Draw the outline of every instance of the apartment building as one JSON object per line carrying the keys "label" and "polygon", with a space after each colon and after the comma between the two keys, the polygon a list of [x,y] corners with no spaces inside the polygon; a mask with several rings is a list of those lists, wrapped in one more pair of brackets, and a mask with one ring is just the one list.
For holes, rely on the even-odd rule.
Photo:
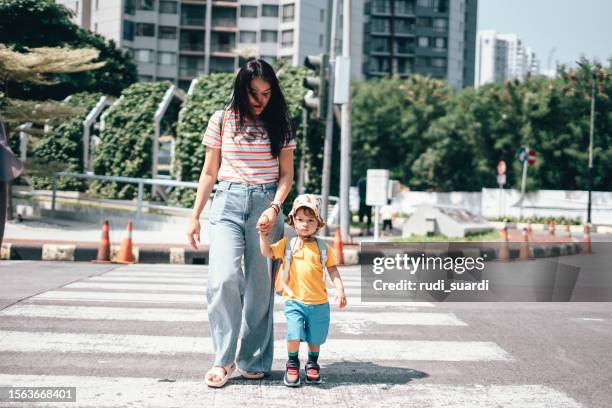
{"label": "apartment building", "polygon": [[535,52],[529,47],[525,46],[517,34],[502,34],[498,33],[494,30],[480,30],[477,36],[476,59],[475,86],[479,87],[487,83],[500,83],[506,80],[518,79],[522,79],[530,75],[537,75],[540,71],[540,63],[536,56]]}
{"label": "apartment building", "polygon": [[477,0],[372,0],[366,3],[363,51],[364,57],[363,73],[367,78],[388,75],[403,77],[416,73],[447,80],[453,87],[460,88],[473,85],[474,73],[475,46],[477,11]]}
{"label": "apartment building", "polygon": [[244,56],[258,56],[270,62],[277,58],[285,59],[295,65],[301,64],[306,55],[324,52],[327,40],[327,0],[63,0],[56,0],[77,12],[74,21],[82,27],[98,33],[116,42],[121,47],[131,52],[138,66],[140,81],[167,80],[176,83],[183,89],[187,89],[192,79],[205,73],[235,71],[241,63]]}

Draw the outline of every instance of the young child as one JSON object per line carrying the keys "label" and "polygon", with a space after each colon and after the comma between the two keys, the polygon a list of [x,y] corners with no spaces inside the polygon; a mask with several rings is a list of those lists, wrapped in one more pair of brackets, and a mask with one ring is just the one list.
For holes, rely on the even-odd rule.
{"label": "young child", "polygon": [[[305,383],[321,384],[320,368],[317,362],[321,346],[326,340],[330,318],[330,310],[325,282],[324,269],[327,270],[336,290],[338,304],[341,309],[345,307],[347,302],[342,281],[336,266],[337,258],[333,249],[322,240],[314,236],[325,224],[320,215],[321,199],[312,195],[300,195],[295,200],[291,211],[288,216],[288,224],[296,230],[297,237],[290,239],[286,237],[270,246],[267,236],[260,233],[260,243],[261,251],[264,256],[283,260],[278,273],[281,281],[282,293],[285,300],[284,312],[287,320],[287,339],[288,357],[284,379],[284,384],[292,387],[300,385],[300,361],[298,356],[300,341],[306,341],[308,345],[308,360],[305,367]],[[285,264],[289,257],[290,263]]]}

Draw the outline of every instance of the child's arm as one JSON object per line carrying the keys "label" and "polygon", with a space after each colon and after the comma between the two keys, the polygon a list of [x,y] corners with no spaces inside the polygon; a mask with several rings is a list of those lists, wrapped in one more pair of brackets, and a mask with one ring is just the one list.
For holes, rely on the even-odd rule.
{"label": "child's arm", "polygon": [[344,287],[338,270],[336,266],[327,268],[328,272],[336,291],[336,297],[338,304],[341,309],[345,307],[347,303],[347,300],[344,291]]}
{"label": "child's arm", "polygon": [[260,244],[260,248],[262,255],[266,257],[271,258],[273,257],[273,253],[268,239],[268,235],[265,235],[261,233],[259,235],[260,239],[259,240]]}

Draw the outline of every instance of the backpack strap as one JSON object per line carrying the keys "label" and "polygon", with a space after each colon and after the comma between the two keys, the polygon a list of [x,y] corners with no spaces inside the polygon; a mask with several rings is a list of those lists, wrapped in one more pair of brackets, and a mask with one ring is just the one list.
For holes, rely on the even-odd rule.
{"label": "backpack strap", "polygon": [[323,267],[323,271],[325,272],[327,268],[326,269],[327,255],[327,247],[326,242],[322,239],[316,236],[314,237],[317,243],[317,245],[319,249],[320,255],[320,259]]}
{"label": "backpack strap", "polygon": [[292,261],[293,253],[295,246],[297,242],[297,237],[292,237],[294,238],[289,239],[285,248],[285,256],[283,261],[284,267],[283,274],[282,278],[283,288],[289,297],[293,296],[293,292],[288,286],[287,284],[289,277],[290,266]]}

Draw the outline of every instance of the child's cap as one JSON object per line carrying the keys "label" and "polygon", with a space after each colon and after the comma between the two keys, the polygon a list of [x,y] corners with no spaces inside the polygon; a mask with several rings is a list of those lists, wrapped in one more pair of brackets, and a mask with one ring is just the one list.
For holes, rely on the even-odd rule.
{"label": "child's cap", "polygon": [[294,216],[298,209],[305,207],[311,209],[314,213],[319,223],[319,228],[325,227],[325,223],[320,214],[321,203],[321,199],[317,196],[310,194],[303,194],[298,196],[297,196],[293,203],[292,209],[288,216],[288,223],[291,227],[295,227],[294,222]]}

